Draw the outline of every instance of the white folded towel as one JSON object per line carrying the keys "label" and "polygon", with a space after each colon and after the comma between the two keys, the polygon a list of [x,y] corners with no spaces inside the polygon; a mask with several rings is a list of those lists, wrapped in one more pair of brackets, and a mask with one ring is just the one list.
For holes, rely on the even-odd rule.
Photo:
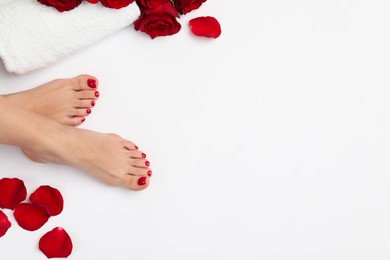
{"label": "white folded towel", "polygon": [[34,0],[18,0],[11,2],[1,2],[6,0],[0,0],[0,55],[8,72],[19,74],[45,67],[47,65],[55,62],[131,24],[139,15],[139,9],[135,2],[124,8],[118,9],[112,9],[104,7],[100,4],[91,4],[85,1],[80,5],[71,11],[59,13],[55,8],[46,6]]}

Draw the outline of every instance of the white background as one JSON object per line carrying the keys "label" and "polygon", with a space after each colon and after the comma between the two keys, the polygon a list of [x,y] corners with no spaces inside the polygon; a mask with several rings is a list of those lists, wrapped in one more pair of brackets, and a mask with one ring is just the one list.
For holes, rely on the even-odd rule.
{"label": "white background", "polygon": [[[30,193],[40,185],[47,184],[58,188],[63,194],[66,204],[62,214],[52,218],[37,232],[29,232],[22,229],[14,222],[11,211],[6,212],[14,224],[0,241],[0,255],[2,259],[46,259],[37,246],[40,236],[55,226],[63,226],[73,238],[74,250],[69,259],[135,259],[139,260],[260,259],[297,259],[301,260],[342,259],[390,259],[390,137],[390,2],[383,0],[330,0],[324,1],[302,0],[250,1],[208,0],[201,8],[180,18],[183,28],[176,36],[153,39],[129,27],[57,63],[40,70],[17,76],[7,73],[4,67],[0,68],[0,93],[8,93],[31,88],[56,78],[72,77],[86,72],[99,78],[101,98],[82,127],[102,132],[113,132],[133,141],[147,154],[154,174],[149,189],[138,193],[119,188],[108,187],[80,171],[62,166],[29,162],[16,147],[0,146],[0,177],[18,177],[24,180]],[[221,22],[223,33],[217,40],[195,37],[190,33],[188,22],[191,18],[210,14]]]}

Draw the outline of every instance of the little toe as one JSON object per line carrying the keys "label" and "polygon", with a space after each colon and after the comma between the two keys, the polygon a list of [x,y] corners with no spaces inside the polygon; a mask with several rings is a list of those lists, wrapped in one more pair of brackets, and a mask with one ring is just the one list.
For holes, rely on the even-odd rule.
{"label": "little toe", "polygon": [[96,89],[98,86],[98,81],[96,77],[90,75],[84,74],[82,75],[80,75],[72,79],[75,81],[74,88],[74,90],[78,90],[77,91],[81,90],[92,89]]}
{"label": "little toe", "polygon": [[124,148],[126,148],[128,150],[138,150],[138,146],[136,146],[133,142],[125,140],[123,144]]}
{"label": "little toe", "polygon": [[69,126],[77,126],[81,124],[85,121],[85,118],[83,117],[72,117],[70,118],[66,118],[62,123]]}

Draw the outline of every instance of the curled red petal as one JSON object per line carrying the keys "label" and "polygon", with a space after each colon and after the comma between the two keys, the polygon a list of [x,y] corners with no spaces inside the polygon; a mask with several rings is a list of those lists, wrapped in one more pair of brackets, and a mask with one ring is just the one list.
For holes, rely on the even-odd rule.
{"label": "curled red petal", "polygon": [[59,190],[50,186],[46,185],[42,185],[44,186],[41,186],[33,192],[30,196],[30,201],[34,204],[42,207],[46,209],[47,213],[51,216],[55,216],[61,213],[63,209],[64,200]]}
{"label": "curled red petal", "polygon": [[26,203],[22,203],[15,207],[14,211],[14,215],[15,219],[19,225],[21,227],[26,230],[31,231],[33,231],[37,230],[45,224],[48,220],[50,216],[48,214],[45,209],[39,206],[32,204]]}
{"label": "curled red petal", "polygon": [[0,237],[4,236],[5,234],[11,226],[11,222],[9,221],[7,216],[5,215],[3,211],[0,210]]}
{"label": "curled red petal", "polygon": [[72,241],[69,235],[62,227],[57,227],[43,235],[39,241],[39,249],[49,258],[67,258],[72,252],[73,246]]}
{"label": "curled red petal", "polygon": [[27,190],[25,186],[23,181],[17,178],[3,178],[1,179],[0,180],[0,207],[2,208],[13,209],[20,203],[24,200],[26,199],[27,194]]}
{"label": "curled red petal", "polygon": [[191,30],[195,35],[200,36],[211,38],[217,38],[220,36],[221,32],[221,27],[218,21],[214,17],[208,16],[204,16],[206,17],[198,17],[190,20],[189,22]]}
{"label": "curled red petal", "polygon": [[86,1],[92,4],[96,4],[100,1],[98,0],[88,0]]}

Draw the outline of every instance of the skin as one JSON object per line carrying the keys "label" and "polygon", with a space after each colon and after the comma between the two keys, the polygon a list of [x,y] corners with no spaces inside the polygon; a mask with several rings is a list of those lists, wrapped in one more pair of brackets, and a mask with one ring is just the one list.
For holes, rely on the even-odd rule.
{"label": "skin", "polygon": [[34,89],[9,95],[0,96],[0,120],[3,124],[0,129],[0,143],[20,147],[28,158],[37,162],[48,162],[71,166],[88,173],[97,179],[109,185],[122,186],[135,191],[139,191],[148,187],[150,180],[151,170],[148,166],[148,162],[144,153],[138,149],[134,143],[114,134],[106,134],[73,127],[82,123],[87,114],[86,109],[92,109],[91,102],[98,99],[95,94],[96,88],[91,88],[87,83],[87,79],[94,79],[97,87],[97,79],[89,75],[81,75],[74,78],[54,80]]}

